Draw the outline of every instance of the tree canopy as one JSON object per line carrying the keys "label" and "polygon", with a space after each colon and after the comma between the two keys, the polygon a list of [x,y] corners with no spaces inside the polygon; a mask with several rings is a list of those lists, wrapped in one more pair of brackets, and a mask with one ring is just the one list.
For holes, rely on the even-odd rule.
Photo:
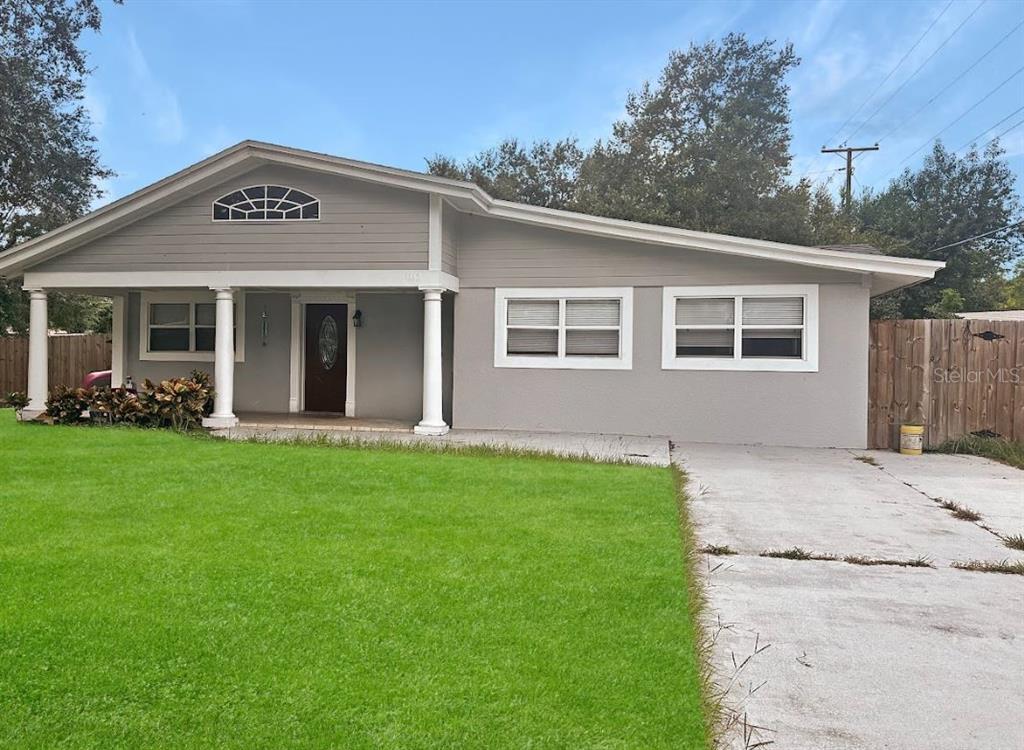
{"label": "tree canopy", "polygon": [[[0,252],[81,216],[102,193],[99,183],[113,173],[102,167],[83,98],[88,66],[78,40],[85,30],[99,31],[101,16],[95,0],[0,0],[0,205]],[[103,325],[105,303],[56,294],[51,297],[51,322],[62,321],[73,330]],[[17,281],[0,281],[0,335],[9,330],[23,332],[27,324],[27,304]]]}
{"label": "tree canopy", "polygon": [[721,39],[672,53],[656,84],[646,84],[627,98],[624,117],[614,124],[611,135],[586,149],[573,139],[525,145],[511,138],[460,163],[442,155],[427,160],[432,173],[472,181],[499,198],[623,219],[806,245],[867,243],[891,254],[947,261],[948,266],[935,280],[874,301],[874,315],[911,317],[954,314],[955,310],[992,309],[1015,300],[1005,274],[1022,253],[1021,207],[1012,176],[997,142],[959,157],[938,143],[918,171],[907,170],[877,194],[866,190],[846,213],[828,190],[791,177],[791,122],[787,76],[800,62],[791,45],[768,40],[753,42],[741,34],[730,34]]}

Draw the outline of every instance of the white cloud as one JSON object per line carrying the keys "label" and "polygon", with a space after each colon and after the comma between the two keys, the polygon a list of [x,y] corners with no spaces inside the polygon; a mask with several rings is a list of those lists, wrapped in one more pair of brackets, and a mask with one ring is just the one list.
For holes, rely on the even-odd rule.
{"label": "white cloud", "polygon": [[134,31],[129,31],[128,40],[128,53],[130,65],[138,92],[139,101],[142,108],[141,115],[150,125],[157,140],[163,143],[174,144],[182,141],[185,134],[185,128],[177,95],[171,88],[160,82],[154,74],[139,44]]}

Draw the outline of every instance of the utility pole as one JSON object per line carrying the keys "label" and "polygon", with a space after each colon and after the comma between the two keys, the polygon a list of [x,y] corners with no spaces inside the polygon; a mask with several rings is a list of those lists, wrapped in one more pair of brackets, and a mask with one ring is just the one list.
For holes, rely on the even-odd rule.
{"label": "utility pole", "polygon": [[846,164],[845,171],[846,175],[845,184],[845,190],[843,198],[844,208],[848,214],[851,208],[852,198],[853,158],[853,154],[857,152],[876,151],[880,149],[877,143],[872,146],[866,147],[844,147],[830,148],[822,147],[821,153],[834,153],[841,154],[845,153],[846,159]]}

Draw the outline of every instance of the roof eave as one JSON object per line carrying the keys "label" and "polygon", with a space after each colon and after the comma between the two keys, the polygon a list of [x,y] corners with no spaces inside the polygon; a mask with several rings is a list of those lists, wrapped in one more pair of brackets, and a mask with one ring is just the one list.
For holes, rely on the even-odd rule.
{"label": "roof eave", "polygon": [[944,264],[940,262],[828,250],[632,222],[494,199],[478,186],[471,183],[256,141],[246,140],[50,232],[15,247],[0,256],[0,275],[17,276],[29,267],[153,213],[174,202],[183,191],[223,178],[234,170],[241,173],[260,163],[284,164],[384,184],[397,188],[438,194],[448,199],[457,209],[496,218],[596,236],[721,253],[905,280],[884,290],[877,293],[930,279]]}

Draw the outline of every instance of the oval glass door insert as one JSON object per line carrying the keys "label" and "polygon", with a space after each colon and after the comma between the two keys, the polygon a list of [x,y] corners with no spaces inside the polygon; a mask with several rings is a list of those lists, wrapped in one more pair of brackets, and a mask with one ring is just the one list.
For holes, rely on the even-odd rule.
{"label": "oval glass door insert", "polygon": [[338,328],[335,319],[330,315],[326,315],[322,321],[319,331],[318,340],[319,354],[320,360],[324,370],[331,370],[337,361],[338,349]]}

